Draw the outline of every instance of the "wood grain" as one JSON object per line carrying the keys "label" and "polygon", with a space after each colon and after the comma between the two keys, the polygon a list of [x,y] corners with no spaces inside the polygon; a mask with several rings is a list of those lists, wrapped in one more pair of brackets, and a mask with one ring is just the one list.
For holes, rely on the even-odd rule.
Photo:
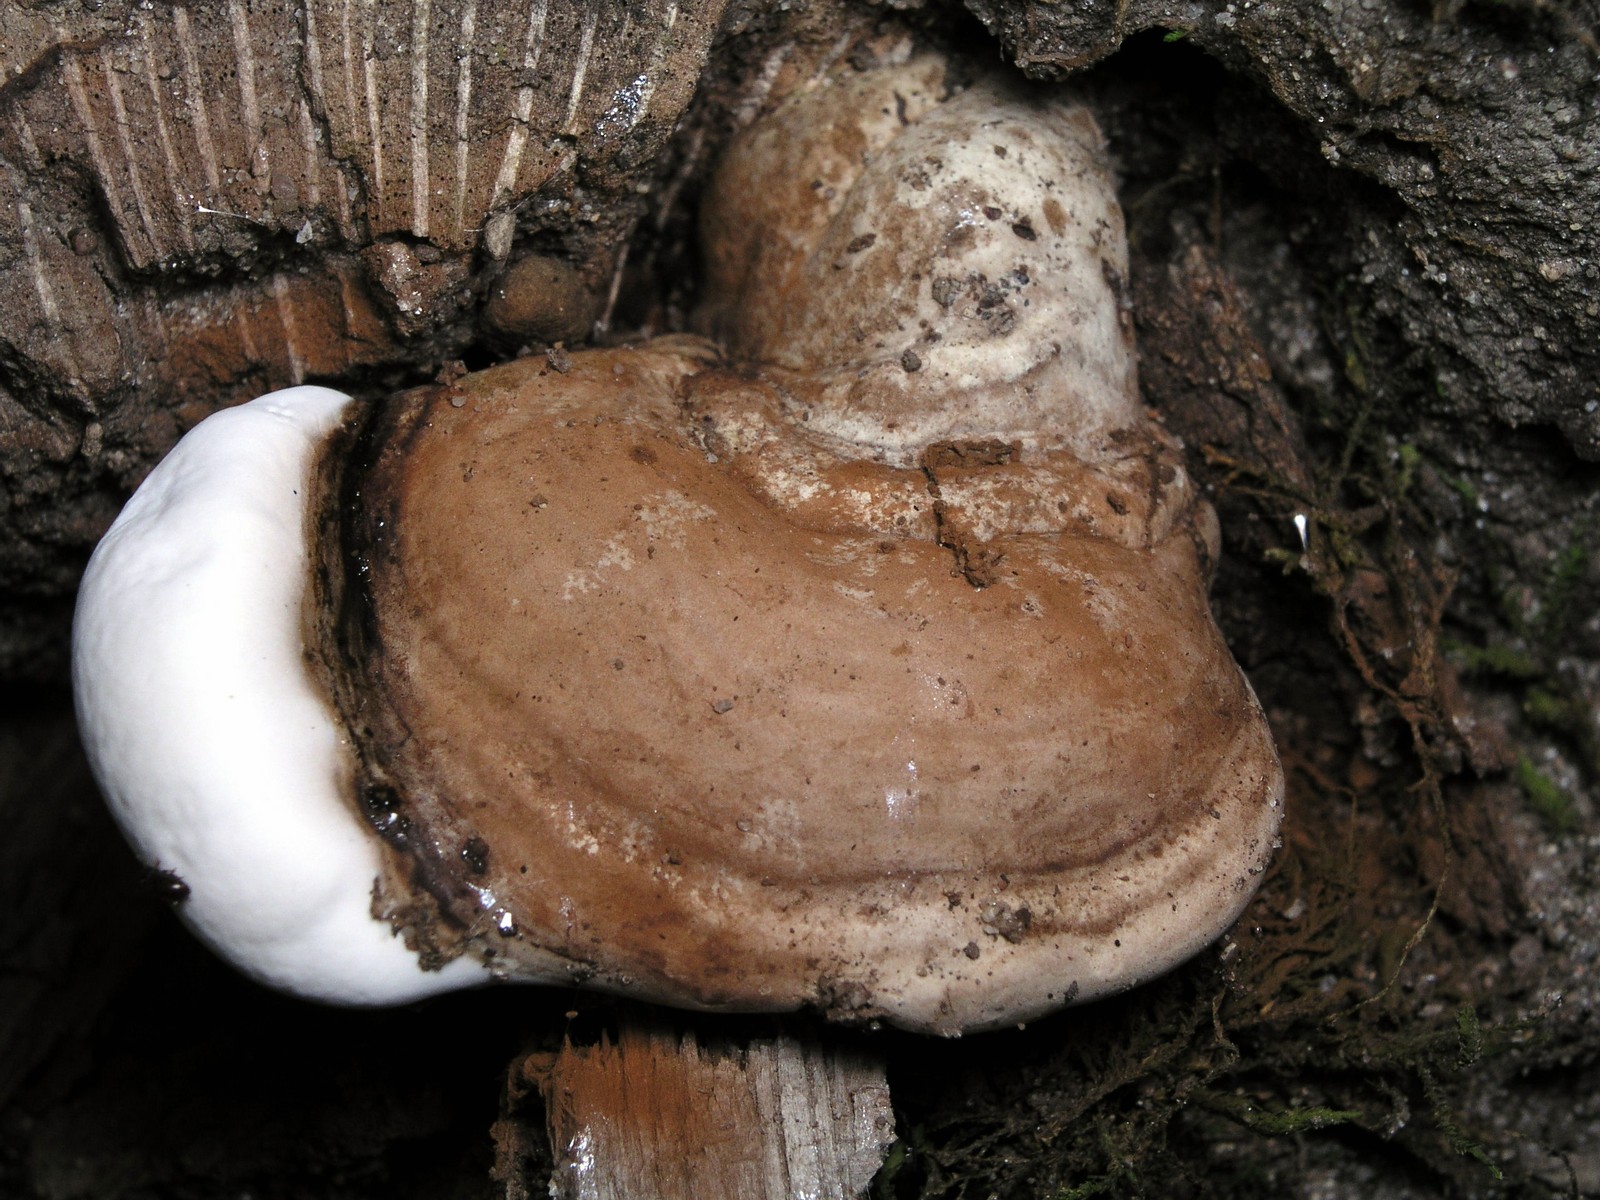
{"label": "wood grain", "polygon": [[625,1019],[617,1033],[589,1046],[565,1045],[559,1053],[527,1059],[523,1071],[544,1095],[549,1135],[557,1158],[550,1194],[560,1200],[751,1200],[805,1197],[809,1200],[846,1200],[863,1195],[895,1135],[888,1088],[881,1062],[851,1047],[782,1035],[741,1044],[704,1045],[693,1035],[646,1020]]}

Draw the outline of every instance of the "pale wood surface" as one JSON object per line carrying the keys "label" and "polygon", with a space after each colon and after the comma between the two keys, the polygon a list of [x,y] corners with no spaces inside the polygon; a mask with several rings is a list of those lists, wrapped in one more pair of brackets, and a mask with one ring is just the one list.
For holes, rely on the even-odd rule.
{"label": "pale wood surface", "polygon": [[854,1048],[782,1035],[733,1045],[702,1046],[692,1033],[625,1021],[614,1040],[608,1037],[591,1046],[566,1046],[555,1055],[529,1060],[524,1068],[545,1097],[549,1133],[557,1163],[550,1194],[558,1200],[849,1200],[863,1195],[895,1135],[888,1086],[881,1063]]}

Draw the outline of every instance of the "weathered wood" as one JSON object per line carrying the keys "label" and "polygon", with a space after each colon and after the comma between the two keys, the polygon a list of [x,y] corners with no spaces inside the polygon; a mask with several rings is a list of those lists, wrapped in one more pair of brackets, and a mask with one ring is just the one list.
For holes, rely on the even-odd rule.
{"label": "weathered wood", "polygon": [[851,1047],[782,1035],[741,1044],[702,1045],[694,1034],[625,1017],[616,1037],[525,1060],[522,1074],[544,1094],[549,1136],[557,1159],[550,1194],[560,1200],[852,1200],[865,1192],[895,1134],[888,1087],[881,1062]]}

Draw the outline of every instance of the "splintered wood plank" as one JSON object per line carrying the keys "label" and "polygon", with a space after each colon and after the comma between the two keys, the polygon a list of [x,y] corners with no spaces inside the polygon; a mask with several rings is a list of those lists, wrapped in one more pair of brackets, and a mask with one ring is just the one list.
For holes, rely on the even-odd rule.
{"label": "splintered wood plank", "polygon": [[616,1035],[589,1046],[566,1045],[557,1054],[528,1062],[523,1069],[543,1094],[556,1165],[550,1194],[560,1200],[852,1200],[864,1194],[895,1134],[889,1092],[881,1063],[854,1048],[785,1036],[726,1045],[702,1045],[693,1034],[626,1020]]}

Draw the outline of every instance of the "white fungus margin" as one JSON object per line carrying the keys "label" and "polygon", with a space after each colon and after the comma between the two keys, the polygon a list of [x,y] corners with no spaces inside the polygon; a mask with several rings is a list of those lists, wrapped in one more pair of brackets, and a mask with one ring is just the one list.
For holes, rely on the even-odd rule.
{"label": "white fungus margin", "polygon": [[331,389],[297,386],[215,414],[187,434],[137,491],[94,552],[81,587],[74,624],[73,677],[79,724],[91,767],[122,829],[146,865],[176,874],[190,890],[178,911],[199,937],[249,977],[305,997],[340,1004],[393,1004],[489,980],[485,967],[465,957],[431,972],[370,909],[380,847],[343,794],[351,777],[350,747],[304,663],[302,607],[309,574],[306,539],[310,473],[320,444],[337,428],[350,398]]}

